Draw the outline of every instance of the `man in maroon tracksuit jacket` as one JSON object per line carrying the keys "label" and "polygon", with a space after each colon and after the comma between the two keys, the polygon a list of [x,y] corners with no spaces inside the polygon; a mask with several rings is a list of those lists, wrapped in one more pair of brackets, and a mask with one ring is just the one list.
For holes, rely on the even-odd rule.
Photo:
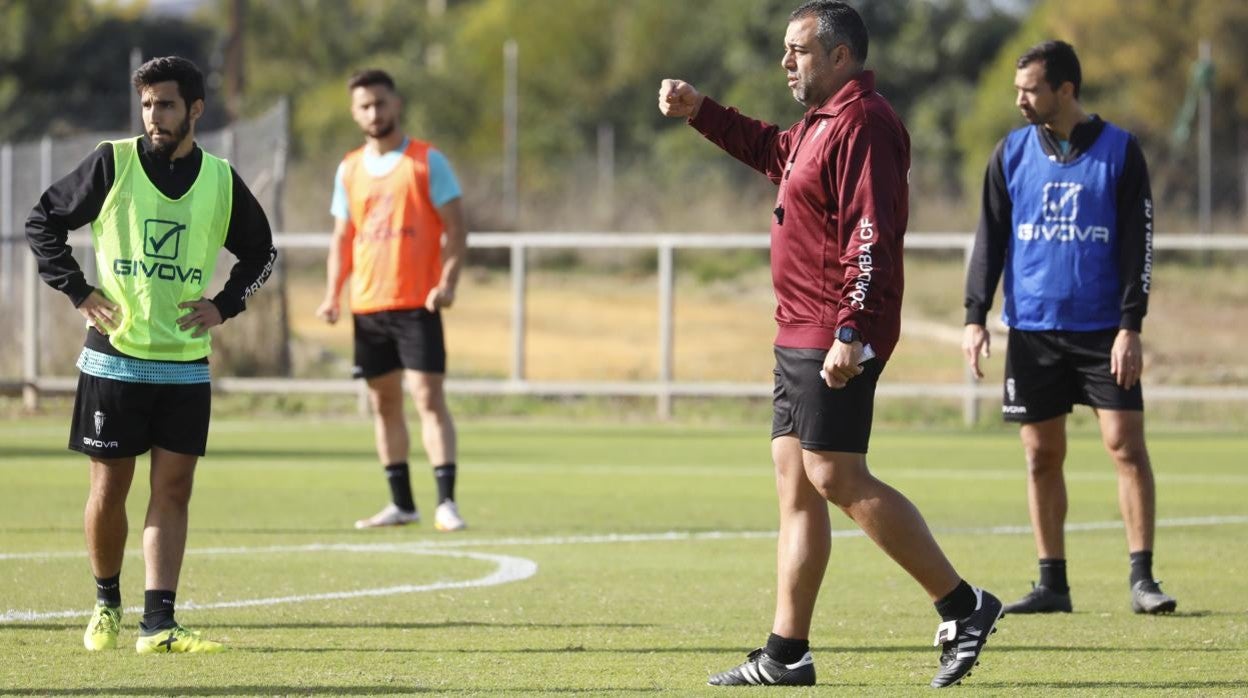
{"label": "man in maroon tracksuit jacket", "polygon": [[764,684],[811,685],[816,679],[808,641],[813,608],[830,554],[829,501],[836,505],[925,588],[942,617],[936,640],[942,648],[935,688],[955,684],[972,669],[1001,612],[1000,600],[962,580],[934,540],[919,512],[903,495],[870,474],[866,462],[876,383],[898,340],[902,291],[902,243],[908,212],[909,135],[889,104],[874,89],[874,73],[863,69],[868,42],[866,29],[855,10],[838,1],[812,0],[790,14],[782,63],[795,99],[808,108],[802,120],[785,131],[722,106],[681,80],[664,80],[658,97],[661,113],[687,118],[690,125],[731,155],[769,177],[779,188],[771,226],[771,268],[778,305],[772,447],[780,506],[777,603],[772,632],[765,646],[751,653],[744,664],[709,678],[712,685]]}

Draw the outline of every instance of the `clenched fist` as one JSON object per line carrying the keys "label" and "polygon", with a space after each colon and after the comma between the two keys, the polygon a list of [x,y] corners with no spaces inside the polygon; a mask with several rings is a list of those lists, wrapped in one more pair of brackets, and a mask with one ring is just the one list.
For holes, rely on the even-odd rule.
{"label": "clenched fist", "polygon": [[692,85],[681,80],[669,79],[664,79],[661,83],[658,100],[659,111],[665,116],[691,118],[696,116],[704,98]]}

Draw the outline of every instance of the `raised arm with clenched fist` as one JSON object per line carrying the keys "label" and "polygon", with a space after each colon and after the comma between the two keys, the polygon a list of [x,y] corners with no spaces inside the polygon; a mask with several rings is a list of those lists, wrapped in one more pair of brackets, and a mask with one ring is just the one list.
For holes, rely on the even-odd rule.
{"label": "raised arm with clenched fist", "polygon": [[675,117],[694,118],[697,114],[704,96],[690,84],[680,80],[672,79],[664,79],[661,83],[659,94],[658,105],[660,111],[664,116]]}

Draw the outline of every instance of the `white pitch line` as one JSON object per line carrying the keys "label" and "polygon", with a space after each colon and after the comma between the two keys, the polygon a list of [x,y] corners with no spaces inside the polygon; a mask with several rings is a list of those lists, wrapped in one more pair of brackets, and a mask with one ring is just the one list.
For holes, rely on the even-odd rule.
{"label": "white pitch line", "polygon": [[[223,547],[188,549],[186,555],[218,555],[272,553],[342,552],[411,552],[472,547],[509,547],[621,543],[774,539],[778,533],[774,531],[674,531],[655,533],[618,533],[553,536],[417,541],[402,543],[323,543],[251,547]],[[1165,528],[1248,524],[1248,515],[1167,518],[1156,520],[1156,527]],[[968,535],[1022,535],[1032,533],[1029,525],[1000,525],[987,527],[935,528],[937,533]],[[54,551],[50,552],[0,553],[0,561],[30,559],[83,558],[85,551]],[[1120,529],[1124,524],[1119,520],[1067,523],[1064,530],[1074,532]],[[834,538],[851,538],[864,536],[860,529],[843,529],[830,532]],[[141,556],[141,549],[126,550],[126,555]]]}
{"label": "white pitch line", "polygon": [[[727,531],[689,532],[673,531],[660,533],[616,534],[596,534],[523,538],[475,539],[463,539],[456,541],[439,541],[415,542],[410,545],[437,549],[469,547],[526,546],[656,542],[757,539],[775,539],[777,531]],[[1165,519],[1157,520],[1155,525],[1159,528],[1248,524],[1248,516],[1211,516]],[[936,528],[936,533],[982,535],[1029,535],[1033,532],[1029,525],[1003,525],[987,527],[950,528]],[[1095,522],[1070,523],[1065,526],[1066,531],[1075,532],[1120,529],[1123,525],[1120,520]],[[866,535],[859,529],[831,530],[832,538],[856,538]]]}
{"label": "white pitch line", "polygon": [[[523,580],[536,574],[538,567],[536,563],[528,559],[511,556],[481,553],[421,550],[391,546],[332,546],[292,546],[298,548],[309,548],[315,550],[345,550],[371,552],[375,550],[360,550],[361,547],[370,547],[382,552],[400,552],[419,555],[435,555],[473,559],[497,563],[497,568],[491,574],[476,579],[456,581],[440,581],[419,585],[402,585],[370,589],[206,603],[186,602],[178,605],[185,610],[203,610],[262,606],[355,598],[386,596],[452,589],[488,587]],[[90,616],[90,611],[76,610],[46,612],[10,610],[0,614],[0,623],[16,621],[29,621]],[[144,608],[138,606],[125,609],[127,613],[141,613]]]}
{"label": "white pitch line", "polygon": [[[926,468],[918,469],[904,468],[890,469],[885,467],[877,469],[883,478],[891,478],[957,480],[966,480],[1023,481],[1027,478],[1025,468],[1021,466],[1013,470],[1000,469],[990,470]],[[1248,485],[1248,475],[1235,474],[1181,473],[1155,472],[1154,475],[1156,482],[1168,485]],[[1117,481],[1117,475],[1110,467],[1102,470],[1090,471],[1066,471],[1063,476],[1067,481],[1090,482],[1100,482]]]}
{"label": "white pitch line", "polygon": [[[622,468],[618,465],[602,464],[580,464],[570,466],[529,463],[484,463],[473,463],[474,470],[502,473],[511,476],[526,474],[544,474],[556,471],[575,477],[645,478],[661,473],[665,476],[703,477],[713,472],[716,478],[757,479],[770,481],[774,477],[770,468],[740,469],[714,471],[708,467],[690,466],[682,463],[652,464]],[[1026,481],[1026,468],[1021,462],[1017,468],[1007,469],[905,468],[884,465],[872,469],[886,479],[897,478],[924,480],[963,480]],[[1154,476],[1158,483],[1173,485],[1248,485],[1248,475],[1228,473],[1171,473],[1155,467]],[[1065,470],[1065,479],[1070,482],[1101,482],[1118,481],[1112,466],[1096,470]],[[292,459],[285,462],[290,467],[308,467],[303,461]],[[243,470],[245,465],[232,466]]]}
{"label": "white pitch line", "polygon": [[[459,547],[529,546],[755,539],[776,538],[776,531],[726,531],[692,532],[673,531],[661,533],[606,534],[425,542],[358,544],[351,543],[248,547],[226,547],[191,549],[186,554],[211,555],[330,552],[387,552],[426,555],[441,555],[495,562],[499,567],[492,573],[482,578],[460,581],[440,581],[422,585],[406,585],[339,592],[230,601],[200,604],[189,602],[181,604],[182,609],[199,610],[261,606],[352,598],[383,596],[449,589],[486,587],[527,579],[536,573],[538,564],[524,558],[483,553],[449,551],[444,549]],[[1158,528],[1248,524],[1248,516],[1210,516],[1161,519],[1155,523]],[[10,610],[0,614],[0,623],[89,616],[88,612],[77,610],[46,612]],[[1032,533],[1029,526],[1003,525],[990,527],[936,529],[943,533],[981,535],[1020,535]],[[78,558],[86,556],[83,552],[59,551],[0,554],[0,560]],[[1071,532],[1121,529],[1122,521],[1068,523],[1065,528]],[[834,538],[863,537],[863,532],[856,529],[831,531]],[[142,612],[141,606],[125,609],[130,613]],[[127,554],[138,555],[142,551],[132,550]]]}

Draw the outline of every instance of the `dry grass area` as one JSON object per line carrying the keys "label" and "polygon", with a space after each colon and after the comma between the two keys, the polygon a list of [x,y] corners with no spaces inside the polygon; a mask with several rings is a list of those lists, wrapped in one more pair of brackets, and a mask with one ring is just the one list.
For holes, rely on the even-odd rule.
{"label": "dry grass area", "polygon": [[[527,377],[532,380],[649,380],[657,377],[659,363],[657,281],[653,273],[580,267],[567,271],[538,268],[529,275]],[[1147,380],[1155,385],[1248,385],[1248,268],[1226,259],[1204,266],[1161,256],[1145,332]],[[675,312],[675,377],[682,381],[770,381],[773,301],[768,271],[760,266],[730,280],[701,283],[688,270],[678,273]],[[884,378],[892,382],[959,382],[964,376],[959,347],[962,319],[963,270],[960,258],[913,253],[907,257],[907,282],[902,341]],[[462,377],[507,377],[511,362],[511,293],[508,273],[471,266],[465,275],[456,305],[446,316],[452,375]],[[288,277],[289,309],[297,376],[347,376],[352,343],[349,322],[330,327],[312,317],[323,292],[321,263],[310,256],[291,255],[299,261]],[[80,346],[82,327],[58,293],[45,291],[43,370],[67,375]],[[0,357],[0,371],[15,378],[21,371],[20,304],[0,308]],[[1004,335],[997,335],[986,381],[999,382],[1003,366]]]}
{"label": "dry grass area", "polygon": [[[657,280],[653,277],[601,276],[584,273],[535,272],[529,277],[527,313],[527,377],[532,380],[647,380],[657,378],[659,366]],[[772,364],[770,341],[773,330],[770,292],[764,284],[739,284],[706,288],[678,287],[676,306],[675,374],[679,380],[768,381]],[[508,275],[474,271],[463,278],[455,307],[445,314],[452,374],[475,377],[505,377],[511,366],[511,289]],[[297,337],[327,346],[349,358],[350,352],[350,323],[329,327],[312,317],[323,287],[316,282],[292,284],[292,323]]]}
{"label": "dry grass area", "polygon": [[[578,269],[574,271],[536,270],[529,275],[527,378],[534,380],[648,380],[658,376],[657,282],[653,275]],[[1147,372],[1152,382],[1168,384],[1248,384],[1248,356],[1242,348],[1248,337],[1248,270],[1227,264],[1207,267],[1161,264],[1157,273],[1151,311],[1145,326]],[[687,274],[677,280],[675,316],[675,376],[679,381],[770,381],[773,300],[766,269],[757,269],[732,280],[699,285]],[[959,382],[964,375],[959,346],[962,318],[963,269],[960,260],[910,255],[907,260],[907,287],[903,337],[885,380],[915,382]],[[473,268],[465,275],[456,306],[447,314],[447,332],[452,374],[467,377],[502,377],[508,374],[511,358],[510,282],[506,273]],[[350,357],[350,323],[329,328],[312,317],[323,287],[315,275],[292,275],[290,311],[294,335],[304,342],[324,346],[345,359]],[[986,381],[999,382],[1003,363],[1004,335],[997,335]]]}

